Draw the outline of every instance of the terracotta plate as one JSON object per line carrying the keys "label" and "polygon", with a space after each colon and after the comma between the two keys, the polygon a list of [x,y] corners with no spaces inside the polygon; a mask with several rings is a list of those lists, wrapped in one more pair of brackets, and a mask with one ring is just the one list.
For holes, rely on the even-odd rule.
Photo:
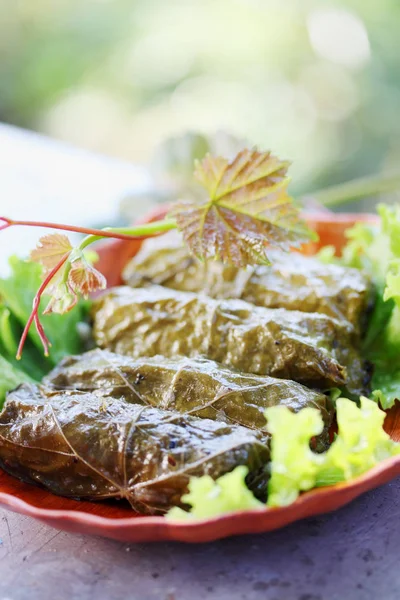
{"label": "terracotta plate", "polygon": [[[160,517],[145,517],[137,515],[121,503],[108,504],[102,503],[80,502],[56,496],[41,489],[21,482],[0,471],[0,504],[14,511],[31,516],[59,529],[103,536],[127,542],[138,542],[164,540],[176,540],[188,542],[205,542],[232,535],[270,531],[306,517],[334,510],[344,505],[366,491],[383,484],[400,474],[400,456],[386,460],[364,475],[350,482],[331,487],[317,489],[304,494],[294,503],[288,507],[269,509],[262,511],[245,511],[202,521],[175,523]],[[307,219],[320,235],[321,240],[319,245],[332,244],[339,250],[345,240],[344,231],[358,220],[374,221],[375,217],[368,215],[344,215],[308,214]],[[108,279],[110,286],[119,283],[121,270],[128,259],[138,251],[139,242],[113,242],[100,247],[100,267]],[[395,441],[400,441],[400,403],[387,413],[385,428]],[[165,209],[153,212],[146,220],[153,220],[164,217]],[[311,253],[315,252],[319,246],[314,244],[307,249]]]}

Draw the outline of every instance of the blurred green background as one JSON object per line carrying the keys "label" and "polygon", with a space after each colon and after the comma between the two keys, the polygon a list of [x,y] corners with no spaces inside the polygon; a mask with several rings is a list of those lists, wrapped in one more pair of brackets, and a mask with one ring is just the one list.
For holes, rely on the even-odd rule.
{"label": "blurred green background", "polygon": [[399,56],[400,0],[349,0],[345,2],[301,0],[0,0],[0,120],[30,128],[87,148],[142,163],[149,161],[161,139],[190,129],[208,133],[223,129],[293,161],[292,172],[296,193],[378,171],[396,169],[400,158],[400,61]]}

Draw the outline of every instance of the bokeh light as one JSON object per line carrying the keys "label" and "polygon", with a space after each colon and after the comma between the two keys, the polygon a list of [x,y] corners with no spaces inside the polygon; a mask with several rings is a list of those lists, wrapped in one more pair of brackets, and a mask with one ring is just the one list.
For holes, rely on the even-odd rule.
{"label": "bokeh light", "polygon": [[320,8],[311,12],[307,20],[310,39],[312,46],[317,54],[336,63],[345,65],[346,67],[357,68],[364,66],[370,57],[370,46],[367,32],[364,23],[360,18],[346,10],[339,8]]}
{"label": "bokeh light", "polygon": [[294,191],[300,192],[397,165],[400,159],[400,122],[397,115],[400,98],[400,71],[398,47],[400,24],[400,3],[396,0],[373,2],[358,0],[322,2],[315,0],[225,0],[91,0],[0,0],[0,120],[36,130],[89,149],[145,164],[149,162],[161,140],[189,129],[209,134],[223,129],[293,161]]}

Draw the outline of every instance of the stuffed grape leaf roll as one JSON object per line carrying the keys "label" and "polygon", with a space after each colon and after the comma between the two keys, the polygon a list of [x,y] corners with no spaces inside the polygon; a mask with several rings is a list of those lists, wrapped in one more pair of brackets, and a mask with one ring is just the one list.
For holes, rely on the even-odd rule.
{"label": "stuffed grape leaf roll", "polygon": [[204,358],[182,358],[167,359],[161,356],[134,359],[104,350],[96,349],[81,355],[66,357],[42,382],[48,390],[95,392],[108,396],[123,398],[127,401],[206,418],[234,423],[266,432],[265,408],[276,405],[285,405],[295,413],[307,406],[316,408],[320,411],[325,423],[324,433],[318,440],[321,449],[328,444],[328,429],[331,422],[330,406],[326,396],[292,381],[243,373]]}
{"label": "stuffed grape leaf roll", "polygon": [[124,286],[109,291],[96,301],[93,306],[94,336],[99,347],[133,357],[162,355],[173,358],[179,355],[190,357],[203,356],[244,372],[295,380],[308,386],[323,389],[339,386],[346,386],[350,392],[358,395],[364,392],[369,380],[369,374],[353,344],[354,328],[346,322],[340,322],[325,315],[259,307],[240,300],[219,300],[187,292],[181,292],[159,286],[134,289]]}
{"label": "stuffed grape leaf roll", "polygon": [[180,503],[180,498],[186,491],[190,476],[210,475],[214,480],[241,464],[248,468],[247,484],[254,491],[266,494],[267,471],[265,465],[269,457],[269,451],[258,432],[239,426],[128,403],[93,393],[57,393],[46,396],[36,385],[24,384],[9,394],[0,417],[0,466],[9,473],[26,482],[37,484],[58,495],[90,500],[127,499],[135,510],[144,513],[161,513]]}
{"label": "stuffed grape leaf roll", "polygon": [[201,262],[191,255],[178,232],[171,232],[165,235],[144,242],[139,252],[126,267],[123,274],[124,281],[132,287],[143,287],[154,283],[182,291],[203,292],[214,298],[236,298],[245,300],[259,306],[322,313],[341,320],[345,319],[358,328],[365,320],[373,298],[371,280],[359,270],[338,265],[324,264],[316,258],[302,255],[294,252],[286,253],[279,250],[270,250],[269,254],[272,264],[268,266],[259,265],[242,269],[215,261]]}

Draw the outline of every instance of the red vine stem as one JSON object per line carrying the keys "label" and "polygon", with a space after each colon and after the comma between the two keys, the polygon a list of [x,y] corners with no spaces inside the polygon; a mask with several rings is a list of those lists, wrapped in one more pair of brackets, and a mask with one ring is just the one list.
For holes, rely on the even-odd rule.
{"label": "red vine stem", "polygon": [[0,217],[0,231],[4,230],[11,226],[11,224],[10,219],[9,219],[5,217]]}
{"label": "red vine stem", "polygon": [[49,355],[48,351],[50,344],[48,339],[44,332],[44,331],[39,319],[38,312],[42,295],[47,286],[55,275],[61,268],[67,260],[70,253],[66,253],[53,269],[47,274],[36,294],[33,301],[32,311],[26,324],[20,340],[16,357],[18,361],[21,359],[24,346],[32,323],[35,322],[36,328],[44,348],[45,357]]}
{"label": "red vine stem", "polygon": [[130,241],[135,240],[141,240],[158,234],[158,232],[150,233],[137,236],[133,235],[110,231],[62,224],[49,222],[17,220],[12,220],[6,217],[0,217],[0,231],[8,228],[12,226],[27,226],[47,228],[73,232],[103,237]]}
{"label": "red vine stem", "polygon": [[49,356],[49,347],[51,347],[51,343],[48,338],[40,321],[39,317],[38,312],[36,312],[34,318],[36,329],[41,340],[44,348],[44,352],[45,356]]}

